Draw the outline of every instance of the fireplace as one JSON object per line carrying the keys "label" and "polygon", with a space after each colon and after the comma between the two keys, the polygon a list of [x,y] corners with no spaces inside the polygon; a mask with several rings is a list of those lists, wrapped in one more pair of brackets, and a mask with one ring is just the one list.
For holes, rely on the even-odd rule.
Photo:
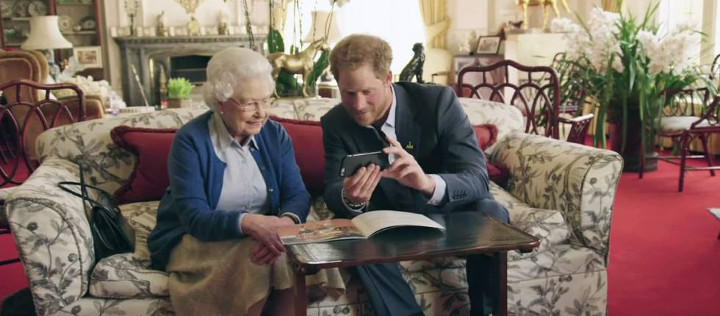
{"label": "fireplace", "polygon": [[[170,77],[184,77],[195,83],[202,83],[205,79],[205,69],[207,62],[214,53],[228,47],[249,47],[254,48],[264,54],[263,46],[265,35],[254,35],[255,45],[251,45],[249,36],[243,35],[231,35],[227,36],[200,36],[194,37],[186,36],[164,37],[115,37],[121,51],[121,59],[123,98],[129,106],[137,106],[144,105],[141,88],[147,98],[150,105],[156,105],[160,103],[165,88],[164,84]],[[136,69],[138,78],[136,81],[132,68]]]}
{"label": "fireplace", "polygon": [[192,55],[187,56],[178,56],[170,58],[170,67],[169,72],[171,78],[182,77],[187,78],[191,83],[198,84],[206,81],[206,67],[211,57],[212,56]]}

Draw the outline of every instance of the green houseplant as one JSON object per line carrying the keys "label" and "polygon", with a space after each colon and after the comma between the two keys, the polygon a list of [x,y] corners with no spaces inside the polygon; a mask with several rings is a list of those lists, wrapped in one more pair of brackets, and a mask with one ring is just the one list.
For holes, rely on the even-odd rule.
{"label": "green houseplant", "polygon": [[193,90],[193,85],[188,79],[180,77],[181,78],[172,78],[168,81],[167,85],[168,97],[168,107],[173,108],[178,108],[189,103],[190,96]]}
{"label": "green houseplant", "polygon": [[[690,87],[700,77],[697,65],[693,63],[692,53],[689,49],[699,38],[698,33],[690,25],[682,25],[662,33],[654,20],[659,4],[651,4],[640,19],[630,15],[607,12],[595,7],[586,23],[581,20],[579,25],[568,19],[556,19],[552,25],[553,32],[564,32],[569,47],[566,56],[561,62],[568,66],[562,69],[573,72],[570,76],[579,81],[593,101],[597,113],[594,140],[597,146],[607,147],[605,120],[611,125],[611,148],[619,152],[625,160],[625,171],[633,171],[639,169],[640,149],[645,148],[647,154],[654,152],[655,137],[665,108],[670,100],[666,97],[667,93]],[[653,164],[646,164],[646,169],[653,169]]]}

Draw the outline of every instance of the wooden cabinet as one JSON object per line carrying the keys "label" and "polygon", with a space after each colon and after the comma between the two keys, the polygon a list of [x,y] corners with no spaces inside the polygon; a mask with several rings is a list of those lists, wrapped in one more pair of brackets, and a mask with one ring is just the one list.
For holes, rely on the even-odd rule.
{"label": "wooden cabinet", "polygon": [[96,79],[102,79],[104,70],[102,54],[105,43],[102,34],[104,23],[102,16],[102,0],[0,0],[0,30],[2,34],[0,38],[0,45],[5,49],[18,49],[30,33],[30,17],[38,15],[58,15],[59,29],[66,39],[73,43],[73,49],[66,49],[56,50],[56,61],[61,64],[77,51],[88,52],[92,56],[93,50],[97,52],[96,59],[90,61],[86,58],[80,62],[92,65],[84,72],[92,74]]}

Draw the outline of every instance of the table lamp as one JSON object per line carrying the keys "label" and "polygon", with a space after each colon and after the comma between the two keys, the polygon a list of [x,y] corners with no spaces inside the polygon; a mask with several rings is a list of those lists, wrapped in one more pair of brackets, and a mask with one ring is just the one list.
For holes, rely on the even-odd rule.
{"label": "table lamp", "polygon": [[333,14],[329,11],[313,11],[312,14],[313,22],[310,31],[304,40],[307,44],[325,36],[328,44],[332,47],[336,42],[340,40],[342,35],[338,26],[337,15]]}
{"label": "table lamp", "polygon": [[[335,43],[339,41],[342,37],[336,16],[337,15],[328,11],[313,11],[312,14],[313,22],[307,37],[304,39],[305,43],[311,43],[314,41],[325,37],[325,40],[329,47],[333,47]],[[320,81],[328,82],[333,80],[329,71],[326,70],[320,78]]]}
{"label": "table lamp", "polygon": [[59,72],[59,68],[55,62],[54,53],[54,49],[72,48],[73,44],[64,38],[59,29],[58,16],[35,16],[30,18],[30,34],[26,41],[20,47],[25,50],[42,50],[47,51],[48,62],[51,76],[54,78]]}

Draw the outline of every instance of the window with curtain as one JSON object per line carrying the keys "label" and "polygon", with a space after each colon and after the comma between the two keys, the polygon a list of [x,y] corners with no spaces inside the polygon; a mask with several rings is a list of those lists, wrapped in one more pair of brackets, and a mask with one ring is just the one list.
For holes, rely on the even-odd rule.
{"label": "window with curtain", "polygon": [[[663,0],[660,4],[657,17],[660,27],[660,34],[664,33],[669,29],[674,29],[680,25],[692,25],[695,29],[700,30],[702,26],[703,14],[703,0],[688,0],[684,1],[668,0]],[[698,63],[701,55],[701,41],[702,35],[698,33],[694,36],[697,36],[696,46],[691,48],[693,52],[693,56],[696,56]]]}

